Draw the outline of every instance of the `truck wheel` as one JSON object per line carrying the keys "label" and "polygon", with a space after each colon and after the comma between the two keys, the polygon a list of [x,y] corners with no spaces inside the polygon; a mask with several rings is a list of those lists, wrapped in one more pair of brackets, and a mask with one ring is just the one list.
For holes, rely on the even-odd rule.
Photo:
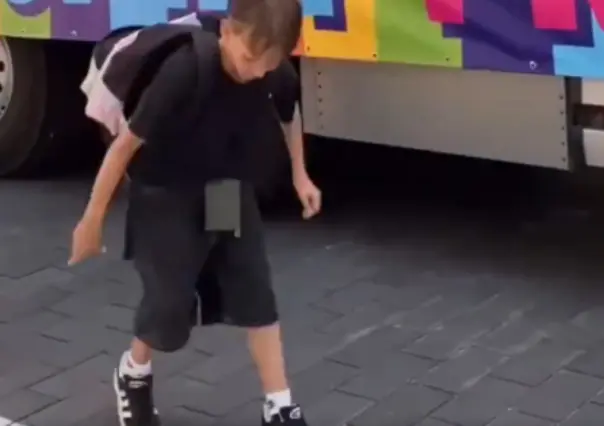
{"label": "truck wheel", "polygon": [[94,124],[84,116],[84,98],[79,91],[79,83],[86,70],[91,48],[89,44],[64,42],[17,39],[8,37],[0,37],[0,177],[20,177],[71,171],[75,169],[86,169],[98,162],[101,146]]}
{"label": "truck wheel", "polygon": [[46,90],[47,86],[44,55],[41,43],[34,43],[24,40],[1,37],[0,42],[0,176],[10,175],[25,168],[34,154],[43,123],[47,95]]}

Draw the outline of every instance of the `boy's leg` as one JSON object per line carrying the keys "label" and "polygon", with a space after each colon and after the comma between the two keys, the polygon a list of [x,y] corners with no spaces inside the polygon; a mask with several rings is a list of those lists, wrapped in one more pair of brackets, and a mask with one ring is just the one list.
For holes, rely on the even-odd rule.
{"label": "boy's leg", "polygon": [[236,326],[245,327],[248,331],[248,343],[251,355],[255,363],[266,397],[263,425],[287,424],[293,426],[302,426],[306,424],[301,414],[300,408],[293,403],[287,379],[275,297],[273,292],[263,232],[263,228],[253,189],[245,184],[242,188],[241,218],[242,222],[240,238],[229,234],[220,239],[215,252],[219,267],[217,271],[223,298],[223,306],[226,322]]}
{"label": "boy's leg", "polygon": [[[254,361],[259,373],[264,391],[267,396],[284,395],[288,391],[289,387],[286,375],[286,371],[282,345],[281,330],[279,323],[275,323],[264,327],[256,327],[248,328],[248,344],[251,355]],[[280,398],[277,405],[286,406],[291,405],[291,397]]]}
{"label": "boy's leg", "polygon": [[166,194],[157,188],[139,188],[132,188],[127,227],[130,231],[128,243],[135,266],[140,275],[143,287],[143,296],[135,316],[134,331],[135,336],[129,350],[125,352],[115,373],[114,382],[118,405],[118,414],[121,426],[159,426],[159,419],[154,406],[152,392],[153,379],[151,367],[151,350],[172,352],[182,348],[189,339],[196,299],[195,290],[195,281],[213,243],[199,224],[198,207],[193,202]]}
{"label": "boy's leg", "polygon": [[306,424],[299,406],[294,404],[286,375],[286,370],[281,335],[281,329],[278,322],[268,326],[248,328],[248,345],[260,378],[265,396],[265,402],[263,408],[263,425],[278,425],[305,426]]}

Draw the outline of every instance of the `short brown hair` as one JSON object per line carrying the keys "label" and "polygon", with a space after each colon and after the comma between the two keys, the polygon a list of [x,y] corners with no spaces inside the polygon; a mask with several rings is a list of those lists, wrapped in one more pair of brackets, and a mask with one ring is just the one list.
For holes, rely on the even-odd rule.
{"label": "short brown hair", "polygon": [[234,22],[251,29],[250,36],[257,49],[265,50],[277,48],[285,55],[290,55],[295,48],[300,37],[302,24],[302,8],[300,0],[229,0],[229,16]]}

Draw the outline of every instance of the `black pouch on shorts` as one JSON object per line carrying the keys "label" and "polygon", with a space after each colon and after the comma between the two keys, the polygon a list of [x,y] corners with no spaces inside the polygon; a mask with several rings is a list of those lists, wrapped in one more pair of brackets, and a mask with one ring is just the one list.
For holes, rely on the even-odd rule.
{"label": "black pouch on shorts", "polygon": [[226,179],[208,182],[205,186],[205,230],[210,231],[217,231],[234,232],[236,236],[240,236],[241,226],[241,182],[233,179]]}

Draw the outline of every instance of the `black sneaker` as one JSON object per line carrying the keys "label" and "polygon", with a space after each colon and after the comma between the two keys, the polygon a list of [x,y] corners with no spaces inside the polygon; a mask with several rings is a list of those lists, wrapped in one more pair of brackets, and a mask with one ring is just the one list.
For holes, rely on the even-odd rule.
{"label": "black sneaker", "polygon": [[[296,405],[285,407],[280,409],[279,413],[272,415],[269,420],[267,414],[263,415],[262,426],[275,426],[279,425],[296,426],[307,426],[307,424],[302,413],[300,406]],[[266,407],[265,409],[269,409],[270,411],[270,407]]]}
{"label": "black sneaker", "polygon": [[125,375],[119,373],[119,369],[116,369],[114,375],[114,387],[117,399],[117,410],[120,426],[160,426],[160,421],[158,413],[154,405],[153,400],[152,389],[153,379],[152,375],[136,378]]}

